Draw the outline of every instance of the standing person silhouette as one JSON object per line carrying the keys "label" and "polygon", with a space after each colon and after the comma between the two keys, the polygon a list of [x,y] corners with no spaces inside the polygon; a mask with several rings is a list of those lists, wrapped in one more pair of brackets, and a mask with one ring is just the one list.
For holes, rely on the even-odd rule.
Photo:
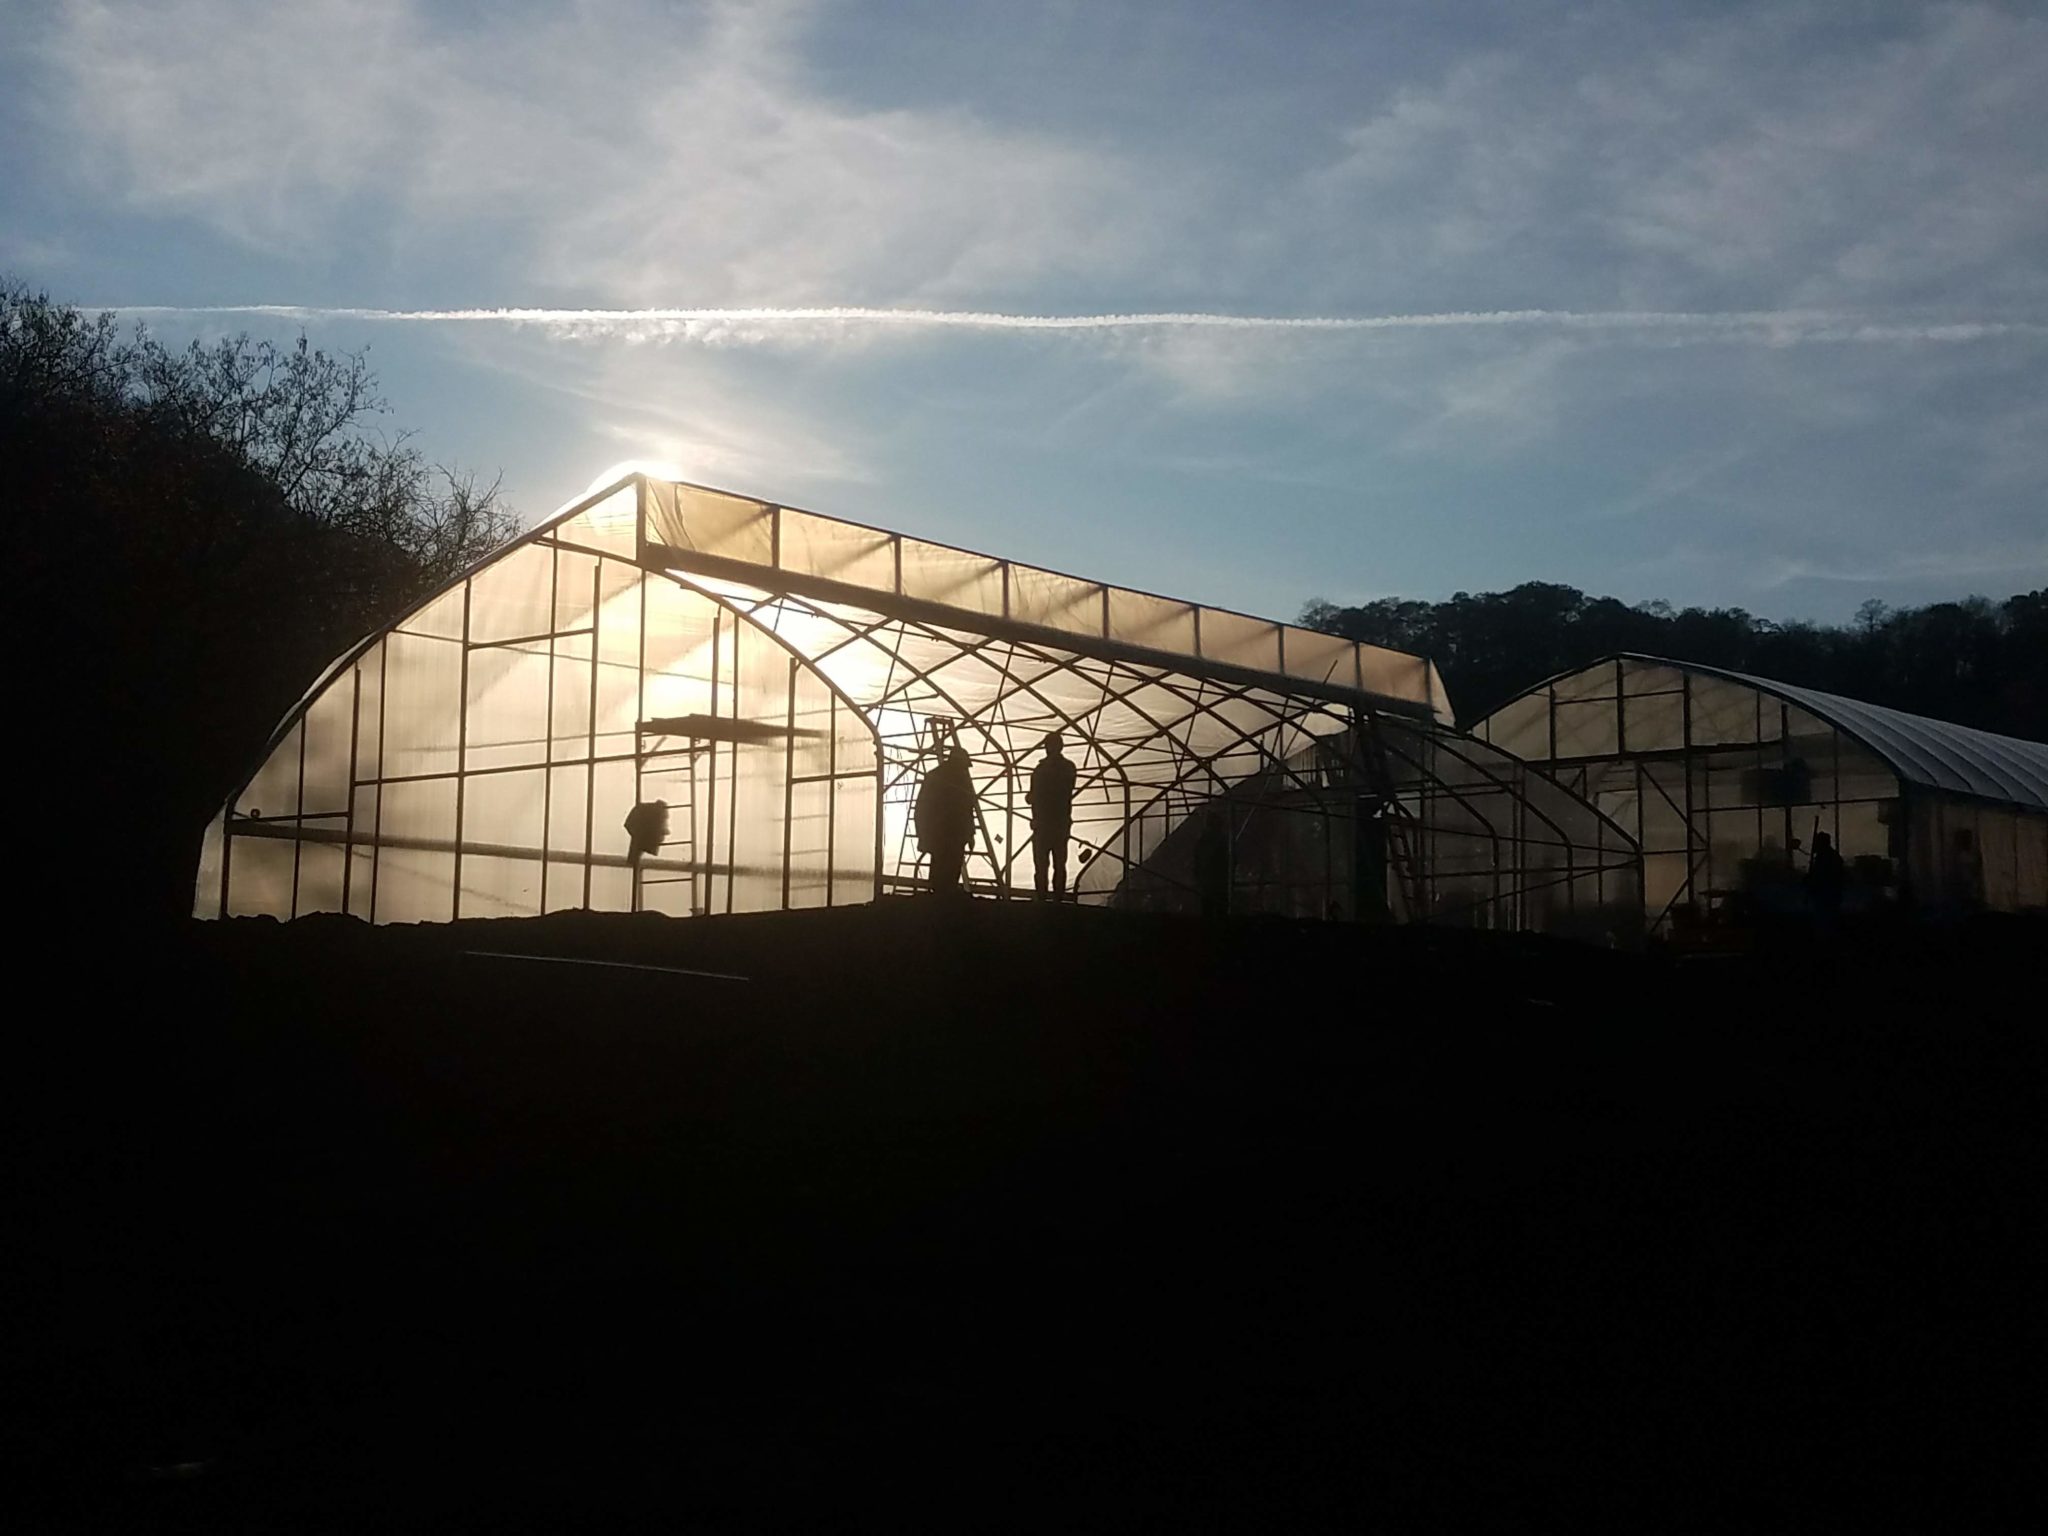
{"label": "standing person silhouette", "polygon": [[1194,868],[1195,884],[1203,917],[1212,920],[1222,919],[1229,914],[1232,880],[1231,830],[1227,811],[1213,805],[1205,814],[1194,850]]}
{"label": "standing person silhouette", "polygon": [[926,775],[915,800],[913,816],[919,846],[929,859],[929,885],[934,895],[959,891],[966,852],[975,835],[974,796],[969,757],[963,748],[955,745],[948,756]]}
{"label": "standing person silhouette", "polygon": [[1844,861],[1833,845],[1831,835],[1826,832],[1815,832],[1805,883],[1814,912],[1825,920],[1832,920],[1841,910],[1846,876]]}
{"label": "standing person silhouette", "polygon": [[1063,735],[1055,730],[1044,738],[1044,755],[1031,772],[1026,798],[1031,810],[1034,874],[1034,899],[1044,900],[1048,890],[1048,864],[1051,870],[1051,891],[1054,901],[1066,899],[1067,857],[1076,780],[1075,764],[1063,754]]}

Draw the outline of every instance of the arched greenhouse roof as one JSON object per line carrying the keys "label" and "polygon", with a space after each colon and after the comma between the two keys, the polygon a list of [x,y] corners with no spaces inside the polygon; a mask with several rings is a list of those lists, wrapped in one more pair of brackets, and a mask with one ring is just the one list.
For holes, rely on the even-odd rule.
{"label": "arched greenhouse roof", "polygon": [[1618,661],[1636,662],[1732,681],[1794,704],[1859,742],[1884,759],[1904,784],[2048,813],[2048,744],[1987,732],[1788,683],[1698,663],[1635,653],[1618,653],[1539,683],[1518,697],[1525,697]]}

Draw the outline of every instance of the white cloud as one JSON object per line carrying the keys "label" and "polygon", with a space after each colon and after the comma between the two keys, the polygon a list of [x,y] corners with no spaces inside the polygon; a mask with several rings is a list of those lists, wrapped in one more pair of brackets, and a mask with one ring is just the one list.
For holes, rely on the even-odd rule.
{"label": "white cloud", "polygon": [[1432,86],[1408,86],[1344,135],[1342,156],[1308,180],[1289,212],[1331,240],[1354,241],[1347,270],[1370,292],[1449,289],[1469,298],[1526,292],[1603,307],[1853,307],[1906,303],[2004,306],[2048,302],[2048,181],[2040,103],[2048,98],[2048,21],[1978,5],[1925,6],[1900,36],[1875,27],[1823,33],[1831,8],[1804,4],[1761,15],[1755,7],[1689,28],[1615,26],[1612,12],[1565,23],[1526,53],[1466,60]]}
{"label": "white cloud", "polygon": [[176,0],[146,4],[70,0],[47,45],[70,103],[71,135],[94,171],[135,205],[188,213],[251,245],[304,256],[362,219],[391,228],[393,240],[499,253],[474,263],[495,284],[621,301],[788,302],[929,298],[1125,262],[1149,199],[1114,158],[1040,136],[991,129],[966,111],[862,111],[826,100],[807,81],[796,50],[807,6],[729,2],[677,10],[637,0],[597,0],[536,15],[510,11],[458,36],[437,25],[419,0]]}

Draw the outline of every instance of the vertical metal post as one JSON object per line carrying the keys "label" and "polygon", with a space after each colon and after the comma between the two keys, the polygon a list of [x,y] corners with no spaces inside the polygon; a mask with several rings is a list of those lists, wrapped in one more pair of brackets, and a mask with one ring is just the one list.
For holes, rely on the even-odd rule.
{"label": "vertical metal post", "polygon": [[1679,764],[1683,781],[1686,860],[1685,896],[1689,903],[1696,903],[1694,850],[1696,833],[1693,791],[1692,694],[1690,673],[1681,673],[1682,727],[1683,753]]}
{"label": "vertical metal post", "polygon": [[[734,909],[737,868],[737,806],[742,768],[741,743],[736,740],[732,744],[731,758],[734,781],[732,792],[728,797],[727,854],[729,867],[727,879],[726,910],[729,915]],[[743,675],[742,640],[744,623],[737,613],[734,617],[732,655],[733,684],[732,689],[733,719],[739,719],[742,709],[741,679]]]}
{"label": "vertical metal post", "polygon": [[388,662],[393,634],[388,632],[379,642],[380,672],[376,810],[373,815],[370,920],[375,925],[377,901],[381,879],[381,823],[388,730]]}
{"label": "vertical metal post", "polygon": [[547,654],[546,707],[543,742],[543,801],[540,846],[541,862],[539,904],[543,916],[548,910],[548,884],[551,863],[552,815],[552,770],[553,766],[555,675],[557,660],[557,632],[559,628],[559,604],[560,552],[559,547],[549,546],[550,576]]}
{"label": "vertical metal post", "polygon": [[305,767],[309,717],[313,706],[309,705],[296,726],[298,741],[297,784],[295,795],[292,892],[288,910],[289,917],[296,918],[303,845]]}
{"label": "vertical metal post", "polygon": [[467,771],[466,758],[469,665],[473,582],[465,580],[463,586],[463,610],[459,680],[458,735],[456,781],[455,832],[453,862],[453,887],[451,893],[451,918],[461,917],[461,904],[465,795]]}
{"label": "vertical metal post", "polygon": [[349,913],[353,864],[353,850],[355,838],[356,760],[359,742],[361,663],[359,659],[350,666],[351,700],[351,731],[346,774],[346,803],[344,829],[341,909],[344,915]]}
{"label": "vertical metal post", "polygon": [[794,753],[797,677],[797,659],[791,656],[788,665],[785,748],[781,908],[789,910],[792,879],[794,792]]}
{"label": "vertical metal post", "polygon": [[[639,725],[648,715],[645,695],[646,675],[647,618],[650,601],[650,585],[643,567],[638,577],[638,643],[632,743],[634,775],[634,808],[644,801],[644,743]],[[640,860],[632,860],[629,872],[631,883],[630,910],[636,914],[642,909],[643,889]]]}
{"label": "vertical metal post", "polygon": [[839,783],[837,771],[837,723],[838,695],[835,689],[827,692],[827,777],[826,830],[825,906],[833,905],[836,866],[836,814]]}
{"label": "vertical metal post", "polygon": [[[718,799],[718,743],[714,736],[708,746],[708,783],[705,823],[704,851],[701,857],[704,884],[703,911],[708,914],[713,910],[713,897]],[[719,710],[723,610],[714,605],[712,610],[713,626],[711,651],[709,712],[710,718],[717,718]]]}
{"label": "vertical metal post", "polygon": [[884,881],[886,775],[886,758],[879,730],[875,732],[876,746],[873,880],[873,900],[879,901],[883,895]]}
{"label": "vertical metal post", "polygon": [[590,662],[585,753],[586,769],[585,840],[584,844],[582,906],[586,910],[590,909],[594,847],[594,793],[597,762],[596,734],[601,626],[602,585],[604,557],[600,556],[593,565],[590,637]]}

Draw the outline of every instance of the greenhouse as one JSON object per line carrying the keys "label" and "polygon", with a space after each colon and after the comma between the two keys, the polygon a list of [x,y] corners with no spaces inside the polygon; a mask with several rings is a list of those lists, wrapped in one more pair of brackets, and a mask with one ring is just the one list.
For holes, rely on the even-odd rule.
{"label": "greenhouse", "polygon": [[[975,817],[964,881],[969,894],[1002,899],[1032,890],[1031,823],[1023,791],[1049,731],[1062,731],[1075,762],[1075,901],[1163,911],[1195,906],[1194,846],[1203,825],[1228,829],[1230,910],[1610,933],[1640,926],[1635,847],[1613,822],[1524,762],[1455,732],[1440,678],[1428,660],[1228,611],[1105,584],[720,491],[634,474],[566,509],[337,659],[278,729],[259,767],[209,828],[196,894],[199,915],[349,913],[380,924],[595,909],[690,915],[844,905],[929,888],[910,813],[920,780],[956,746],[970,757]],[[659,834],[636,849],[627,822]]]}
{"label": "greenhouse", "polygon": [[1690,663],[1622,654],[1546,681],[1509,702],[1474,727],[1474,734],[1559,778],[1624,826],[1642,848],[1645,914],[1654,932],[1669,934],[1747,912],[1797,909],[1808,903],[1803,880],[1822,833],[1844,862],[1844,907],[1854,911],[1905,899],[1924,912],[2016,911],[2048,908],[2048,745],[1979,731],[1800,687]]}

